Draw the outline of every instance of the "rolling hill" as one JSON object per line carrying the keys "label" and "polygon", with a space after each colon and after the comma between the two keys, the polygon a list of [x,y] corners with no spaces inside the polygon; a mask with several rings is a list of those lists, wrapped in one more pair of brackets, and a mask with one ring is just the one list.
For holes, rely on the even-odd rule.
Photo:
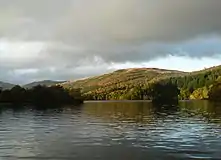
{"label": "rolling hill", "polygon": [[[47,80],[30,83],[23,86],[25,88],[31,88],[38,85],[43,85],[47,86],[60,85],[69,90],[74,89],[80,89],[85,99],[92,100],[106,100],[110,99],[114,100],[123,99],[139,99],[139,95],[144,93],[148,89],[149,85],[158,82],[170,82],[177,85],[181,91],[180,96],[181,99],[188,99],[190,98],[203,99],[208,97],[208,93],[211,87],[219,81],[221,83],[221,66],[217,66],[209,68],[203,70],[192,72],[184,72],[175,70],[171,70],[154,68],[136,68],[122,69],[109,73],[98,76],[71,81],[55,81]],[[0,86],[4,89],[11,89],[14,85],[12,84],[0,82]]]}
{"label": "rolling hill", "polygon": [[64,87],[69,89],[74,88],[81,88],[84,95],[85,94],[97,93],[100,94],[107,93],[111,94],[116,92],[123,91],[125,92],[130,89],[133,88],[139,84],[144,84],[150,81],[155,81],[159,79],[162,79],[171,77],[180,76],[188,73],[174,70],[170,70],[154,68],[131,68],[129,69],[124,69],[118,70],[114,72],[106,74],[85,79],[79,80],[72,82],[67,82],[60,84]]}
{"label": "rolling hill", "polygon": [[10,89],[15,86],[14,84],[3,82],[0,81],[0,88],[4,90],[6,89]]}
{"label": "rolling hill", "polygon": [[169,70],[153,68],[131,68],[129,69],[123,69],[115,71],[114,72],[98,76],[88,78],[71,82],[67,81],[67,82],[60,84],[63,86],[67,88],[71,87],[72,88],[90,88],[109,87],[113,85],[123,83],[130,84],[134,83],[147,81],[152,80],[155,78],[166,77],[176,76],[181,75],[186,73],[184,72],[173,70]]}
{"label": "rolling hill", "polygon": [[[193,93],[198,92],[203,92],[207,93],[209,87],[215,83],[220,78],[221,74],[221,66],[215,66],[215,67],[193,72],[185,72],[173,70],[160,69],[156,68],[137,68],[123,69],[110,73],[85,79],[69,82],[61,83],[62,86],[69,89],[76,88],[81,88],[84,95],[88,100],[95,99],[132,99],[131,95],[139,94],[145,90],[145,85],[161,81],[169,81],[176,84],[181,90],[181,99],[188,99]],[[198,94],[204,94],[200,93]]]}
{"label": "rolling hill", "polygon": [[28,88],[32,88],[39,85],[46,86],[52,86],[58,84],[66,82],[64,81],[55,81],[49,80],[46,80],[42,81],[38,81],[27,84],[21,87]]}

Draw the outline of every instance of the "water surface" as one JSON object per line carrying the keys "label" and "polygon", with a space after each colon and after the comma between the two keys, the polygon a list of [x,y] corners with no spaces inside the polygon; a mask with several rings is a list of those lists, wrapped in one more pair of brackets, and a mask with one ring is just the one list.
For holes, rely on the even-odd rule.
{"label": "water surface", "polygon": [[179,159],[221,159],[221,104],[213,104],[206,101],[196,101],[180,103],[179,107],[168,107],[170,108],[154,107],[151,103],[145,102],[89,102],[77,107],[65,107],[61,109],[41,110],[42,111],[24,109],[20,110],[2,109],[0,112],[0,160],[29,159],[41,159],[64,160],[68,159],[85,160],[95,160],[99,159],[106,160],[123,159],[132,160],[136,159],[143,160],[149,159],[154,160],[162,159],[166,160]]}

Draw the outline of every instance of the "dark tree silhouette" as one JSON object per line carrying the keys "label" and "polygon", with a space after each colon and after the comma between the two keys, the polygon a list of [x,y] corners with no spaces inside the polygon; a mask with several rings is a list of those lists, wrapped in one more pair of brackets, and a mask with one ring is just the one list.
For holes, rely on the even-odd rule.
{"label": "dark tree silhouette", "polygon": [[148,93],[151,98],[153,103],[158,104],[164,105],[171,104],[177,104],[178,102],[178,96],[180,91],[179,90],[177,86],[171,83],[155,83],[150,86],[150,88],[149,93]]}
{"label": "dark tree silhouette", "polygon": [[11,90],[6,90],[0,91],[0,102],[5,103],[15,104],[18,105],[31,104],[31,105],[47,107],[52,106],[57,106],[69,104],[78,104],[83,102],[83,100],[81,97],[80,92],[76,89],[75,93],[74,91],[70,92],[66,90],[60,86],[50,86],[52,87],[40,86],[40,85],[30,89],[25,89],[17,85],[18,86],[14,86]]}
{"label": "dark tree silhouette", "polygon": [[212,86],[208,94],[209,100],[212,101],[219,101],[220,103],[221,99],[221,82],[218,82]]}
{"label": "dark tree silhouette", "polygon": [[26,90],[18,85],[14,86],[10,91],[10,94],[11,98],[10,98],[13,103],[16,104],[21,104],[25,102]]}
{"label": "dark tree silhouette", "polygon": [[0,102],[4,103],[8,103],[12,102],[11,95],[11,94],[10,90],[3,90],[0,95]]}

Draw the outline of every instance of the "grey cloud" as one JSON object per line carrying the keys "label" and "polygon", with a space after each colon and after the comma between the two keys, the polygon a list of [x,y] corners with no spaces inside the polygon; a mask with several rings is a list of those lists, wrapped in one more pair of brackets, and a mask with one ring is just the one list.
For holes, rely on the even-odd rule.
{"label": "grey cloud", "polygon": [[[51,40],[81,43],[89,41],[100,43],[100,41],[109,43],[110,41],[114,43],[129,43],[149,41],[160,42],[158,41],[166,42],[182,40],[187,40],[199,36],[220,33],[221,27],[221,23],[219,20],[219,16],[221,12],[221,1],[213,0],[187,0],[183,1],[171,0],[164,1],[154,0],[114,0],[110,1],[106,0],[47,0],[41,1],[19,0],[0,0],[0,7],[5,9],[0,11],[6,18],[9,14],[8,21],[15,21],[15,19],[27,18],[31,21],[24,21],[23,24],[36,22],[36,29],[37,31],[39,26],[39,32],[30,32],[28,36],[36,38],[45,38],[42,34],[38,35],[40,32],[44,33],[44,29],[49,33]],[[21,26],[26,29],[33,28],[35,26]],[[9,23],[10,28],[13,25]],[[17,23],[21,23],[21,21],[17,21]]]}
{"label": "grey cloud", "polygon": [[116,44],[122,43],[149,42],[168,42],[182,40],[188,40],[200,36],[220,33],[221,27],[221,23],[219,20],[219,16],[221,12],[221,1],[213,0],[187,0],[183,1],[171,0],[164,1],[154,0],[114,0],[110,1],[106,0],[47,0],[41,1],[19,0],[0,0],[0,6],[5,9],[0,11],[9,22],[8,26],[12,28],[11,22],[24,23],[19,25],[14,24],[14,28],[18,28],[17,33],[21,30],[26,30],[27,38],[36,38],[41,39],[48,38],[53,41],[60,41],[71,44],[80,43],[84,44],[87,42],[93,45],[96,43],[100,44],[105,42],[109,44],[110,42]]}
{"label": "grey cloud", "polygon": [[[170,54],[178,55],[180,53],[172,52],[178,43],[185,43],[190,40],[197,38],[208,38],[213,35],[219,36],[221,29],[221,24],[217,18],[219,17],[221,9],[221,1],[211,0],[213,1],[201,0],[191,1],[193,0],[180,1],[172,0],[164,1],[142,0],[116,0],[110,1],[97,0],[93,1],[81,1],[70,10],[64,17],[61,22],[55,30],[54,39],[72,45],[82,45],[86,47],[85,53],[87,57],[89,54],[101,56],[105,61],[119,61],[123,62],[128,61],[146,61],[160,56],[164,56]],[[221,50],[215,48],[215,52],[203,52],[198,56],[210,56]],[[188,56],[195,56],[193,52],[188,52]]]}
{"label": "grey cloud", "polygon": [[[8,60],[0,59],[0,67],[10,70],[34,68],[40,70],[36,75],[40,77],[45,74],[53,78],[57,78],[48,68],[59,68],[62,70],[58,77],[71,77],[70,74],[79,74],[71,71],[79,67],[88,66],[93,66],[94,64],[105,65],[107,71],[109,64],[113,62],[119,63],[132,62],[142,62],[169,55],[184,55],[197,57],[212,56],[221,53],[221,47],[216,43],[220,43],[221,23],[219,19],[221,12],[221,0],[167,0],[163,1],[157,0],[76,0],[0,0],[0,37],[7,39],[8,43],[15,41],[27,43],[39,42],[44,44],[44,48],[38,52],[38,57],[31,57],[27,59]],[[218,37],[213,47],[201,47],[204,46],[212,46],[206,39],[212,39]],[[97,67],[99,73],[105,71]],[[30,54],[33,54],[33,49],[30,49]],[[87,75],[91,72],[84,71]],[[66,69],[68,73],[65,70],[66,66],[71,69]]]}
{"label": "grey cloud", "polygon": [[74,41],[76,37],[83,41],[91,40],[96,41],[102,40],[111,41],[118,43],[131,42],[155,41],[159,42],[160,41],[167,42],[181,40],[187,40],[198,36],[211,34],[220,32],[221,24],[217,19],[220,15],[221,1],[213,0],[210,1],[206,0],[196,0],[194,1],[190,0],[182,1],[170,0],[166,1],[146,0],[114,0],[110,1],[98,0],[90,1],[84,0],[73,6],[71,10],[65,16],[65,20],[61,21],[63,25],[57,30],[58,38],[63,38],[69,40],[70,33]]}

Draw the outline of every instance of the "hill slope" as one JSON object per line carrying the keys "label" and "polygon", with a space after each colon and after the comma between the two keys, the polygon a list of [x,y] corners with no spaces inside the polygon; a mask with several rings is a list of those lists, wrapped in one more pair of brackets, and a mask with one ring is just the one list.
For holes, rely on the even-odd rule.
{"label": "hill slope", "polygon": [[64,81],[57,81],[45,80],[43,81],[39,81],[30,83],[23,86],[25,88],[32,88],[39,85],[46,86],[50,86],[62,83],[64,83]]}
{"label": "hill slope", "polygon": [[168,78],[174,76],[180,76],[187,73],[183,72],[174,70],[170,70],[153,68],[132,68],[128,69],[124,69],[118,70],[114,72],[102,75],[81,80],[78,80],[74,82],[66,82],[61,84],[63,87],[68,88],[82,88],[82,92],[86,95],[90,94],[94,94],[96,93],[100,95],[108,93],[109,94],[113,94],[117,92],[121,92],[123,93],[116,93],[119,94],[124,94],[123,92],[125,92],[133,88],[139,84],[144,84],[150,81],[154,81],[160,79]]}
{"label": "hill slope", "polygon": [[2,82],[0,80],[0,88],[4,90],[6,89],[10,89],[16,85],[8,83]]}
{"label": "hill slope", "polygon": [[221,66],[218,66],[194,72],[185,72],[170,70],[161,69],[153,68],[138,68],[117,70],[117,71],[111,73],[76,81],[72,82],[67,82],[60,84],[64,87],[69,89],[74,88],[81,88],[85,98],[90,100],[97,99],[95,100],[103,99],[101,100],[110,99],[142,99],[140,95],[146,91],[146,86],[149,84],[161,81],[170,82],[174,83],[179,87],[181,91],[180,96],[181,99],[187,99],[192,98],[201,99],[206,98],[210,87],[217,82],[217,79],[221,79]]}

